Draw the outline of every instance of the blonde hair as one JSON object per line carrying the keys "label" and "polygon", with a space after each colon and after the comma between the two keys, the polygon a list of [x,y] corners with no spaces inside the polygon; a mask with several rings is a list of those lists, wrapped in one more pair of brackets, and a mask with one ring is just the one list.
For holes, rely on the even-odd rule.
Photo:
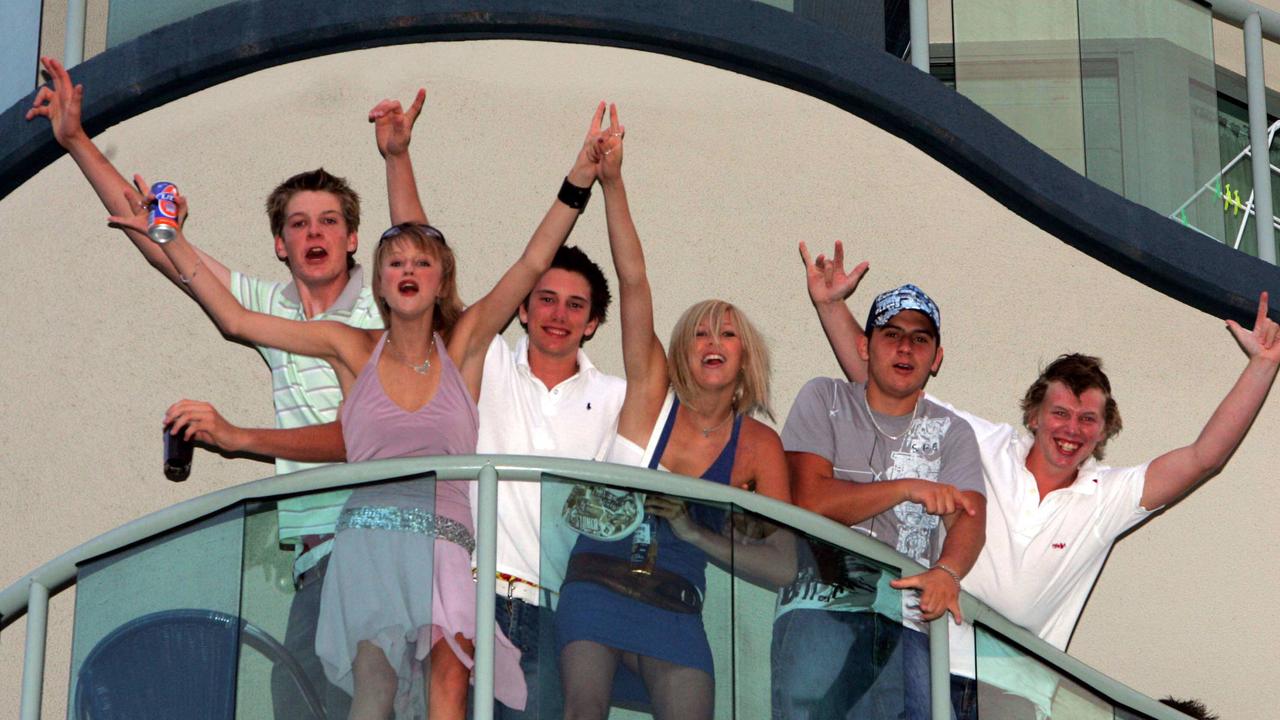
{"label": "blonde hair", "polygon": [[380,294],[381,276],[381,263],[388,252],[398,243],[405,243],[423,252],[433,255],[441,265],[441,283],[437,295],[433,312],[433,330],[447,339],[462,313],[464,308],[457,291],[455,258],[442,233],[432,226],[415,223],[404,223],[394,226],[383,234],[375,250],[373,262],[372,290],[379,310],[385,325],[390,326],[390,308],[384,297]]}
{"label": "blonde hair", "polygon": [[718,335],[726,316],[731,317],[742,344],[742,359],[732,404],[737,412],[748,415],[762,414],[773,420],[773,415],[769,400],[770,366],[769,352],[763,337],[740,309],[725,301],[713,299],[696,303],[684,312],[673,329],[669,347],[668,371],[670,383],[680,400],[686,403],[698,393],[689,364],[689,352],[700,324],[706,320],[713,334]]}

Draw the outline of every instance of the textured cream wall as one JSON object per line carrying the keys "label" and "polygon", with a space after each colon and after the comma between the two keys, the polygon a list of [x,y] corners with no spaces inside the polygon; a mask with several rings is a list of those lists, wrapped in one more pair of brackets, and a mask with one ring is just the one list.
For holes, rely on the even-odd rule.
{"label": "textured cream wall", "polygon": [[[806,378],[836,371],[804,293],[795,242],[827,247],[837,237],[873,267],[853,306],[860,315],[873,292],[911,280],[930,290],[944,309],[947,360],[930,391],[981,414],[1012,421],[1018,397],[1041,365],[1063,351],[1088,351],[1106,357],[1127,426],[1110,453],[1117,464],[1136,463],[1195,435],[1244,362],[1221,323],[1123,277],[1028,224],[910,145],[821,102],[741,76],[651,54],[605,48],[506,41],[396,47],[342,54],[266,70],[210,89],[128,121],[96,138],[123,170],[175,181],[193,199],[192,238],[230,266],[281,278],[260,205],[271,186],[290,173],[320,165],[349,177],[366,198],[363,259],[387,220],[381,169],[363,113],[383,95],[407,98],[422,83],[430,95],[413,149],[428,210],[458,249],[463,297],[475,298],[513,258],[554,195],[598,99],[617,100],[629,130],[626,169],[636,221],[646,245],[662,334],[691,302],[713,294],[738,302],[764,330],[775,352],[774,399],[781,419]],[[181,396],[212,400],[237,422],[271,422],[267,372],[254,352],[223,341],[197,308],[142,262],[130,244],[103,223],[105,214],[69,159],[62,158],[0,203],[0,257],[11,272],[0,293],[4,308],[0,473],[6,478],[0,516],[0,586],[94,535],[181,500],[268,474],[269,466],[199,454],[190,482],[171,485],[159,473],[161,413]],[[1280,625],[1269,609],[1280,584],[1274,565],[1247,560],[1279,540],[1268,510],[1280,501],[1268,442],[1280,428],[1280,409],[1271,404],[1223,476],[1118,546],[1091,600],[1071,652],[1146,693],[1200,696],[1226,717],[1260,717],[1280,704],[1271,671]],[[66,592],[54,600],[45,716],[63,713],[73,597]],[[23,635],[22,622],[0,635],[0,708],[17,704]],[[573,240],[603,262],[608,254],[599,197],[579,224]],[[608,323],[588,348],[600,366],[620,373],[617,324]]]}

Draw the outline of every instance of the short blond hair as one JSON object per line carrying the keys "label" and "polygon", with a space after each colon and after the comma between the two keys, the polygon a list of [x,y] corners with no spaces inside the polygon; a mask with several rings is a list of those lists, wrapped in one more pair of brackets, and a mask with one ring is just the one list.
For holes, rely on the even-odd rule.
{"label": "short blond hair", "polygon": [[385,255],[397,244],[403,243],[434,256],[441,265],[441,283],[436,299],[433,315],[433,330],[448,340],[454,326],[461,316],[464,308],[457,291],[455,258],[442,233],[434,227],[413,223],[403,223],[388,230],[379,241],[374,253],[373,262],[372,292],[385,325],[390,325],[390,310],[385,298],[380,295],[381,263]]}
{"label": "short blond hair", "polygon": [[769,352],[765,340],[742,311],[726,301],[711,299],[696,303],[684,312],[673,329],[669,345],[668,368],[670,384],[683,403],[695,396],[697,392],[689,362],[689,351],[694,341],[698,326],[706,320],[713,334],[718,334],[725,318],[731,317],[742,343],[742,361],[733,399],[734,411],[747,415],[763,415],[772,420],[774,416],[770,403],[770,381],[771,373]]}

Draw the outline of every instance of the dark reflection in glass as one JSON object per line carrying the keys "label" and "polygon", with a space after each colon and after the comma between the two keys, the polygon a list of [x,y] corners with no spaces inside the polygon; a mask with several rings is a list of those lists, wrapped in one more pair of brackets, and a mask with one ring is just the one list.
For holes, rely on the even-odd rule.
{"label": "dark reflection in glass", "polygon": [[796,580],[779,591],[771,649],[773,718],[796,718],[897,717],[906,711],[910,717],[924,716],[910,713],[912,701],[928,702],[928,635],[903,626],[902,593],[888,586],[899,575],[895,570],[814,538],[804,538],[795,543],[798,570]]}

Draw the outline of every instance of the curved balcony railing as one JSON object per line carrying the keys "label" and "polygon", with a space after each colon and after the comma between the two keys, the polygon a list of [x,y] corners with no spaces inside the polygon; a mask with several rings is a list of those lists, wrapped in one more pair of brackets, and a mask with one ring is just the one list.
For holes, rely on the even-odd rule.
{"label": "curved balcony railing", "polygon": [[[220,702],[239,717],[270,717],[281,701],[280,682],[294,686],[292,699],[314,717],[323,717],[315,694],[305,690],[297,660],[280,644],[293,594],[292,553],[281,549],[277,538],[276,501],[388,480],[420,479],[424,482],[478,480],[477,578],[494,577],[497,498],[500,482],[541,482],[543,577],[564,563],[549,537],[565,530],[561,510],[574,484],[594,484],[679,497],[732,529],[767,523],[797,548],[798,568],[808,567],[820,556],[882,592],[873,606],[893,628],[901,625],[900,597],[886,587],[889,580],[923,569],[885,545],[800,508],[736,489],[662,472],[593,462],[510,456],[465,456],[390,460],[328,467],[265,479],[194,498],[112,530],[56,558],[0,592],[0,630],[27,614],[21,718],[39,718],[49,594],[77,585],[68,717],[91,717],[96,703],[123,703],[122,696],[156,705],[176,701],[169,691],[180,685],[188,702],[198,692],[204,707]],[[966,594],[962,610],[977,626],[977,677],[986,686],[1023,696],[1045,716],[1060,718],[1096,717],[1177,719],[1180,715],[1044,643]],[[751,580],[761,570],[740,551],[726,567],[709,566],[702,616],[715,658],[717,718],[767,718],[770,714],[770,648],[779,596],[777,568],[766,568],[772,583]],[[477,592],[475,718],[492,718],[493,676],[494,593]],[[948,718],[948,640],[945,617],[930,624],[930,666],[935,718]],[[796,658],[817,669],[833,662],[814,647]],[[179,656],[200,640],[203,668],[197,670]],[[529,692],[560,692],[548,677]],[[140,627],[165,631],[138,641]],[[879,657],[882,678],[896,660]],[[648,717],[621,709],[610,717]],[[538,655],[553,656],[553,640]]]}

